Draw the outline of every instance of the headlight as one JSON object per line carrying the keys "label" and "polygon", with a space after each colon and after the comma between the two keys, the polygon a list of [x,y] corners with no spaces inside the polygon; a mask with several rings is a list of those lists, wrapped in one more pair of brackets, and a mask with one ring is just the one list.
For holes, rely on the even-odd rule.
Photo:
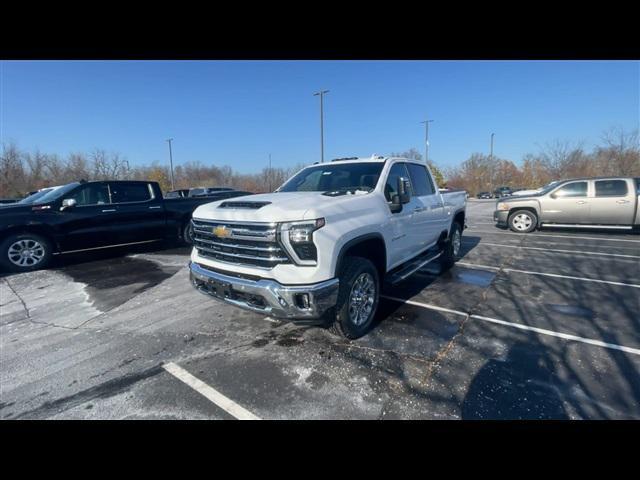
{"label": "headlight", "polygon": [[294,244],[305,243],[312,243],[313,239],[313,232],[325,225],[324,217],[310,222],[306,221],[302,222],[292,222],[283,224],[283,230],[288,230],[290,242]]}
{"label": "headlight", "polygon": [[499,202],[497,204],[497,210],[509,211],[510,207],[508,203],[500,202]]}
{"label": "headlight", "polygon": [[315,265],[317,261],[317,250],[313,240],[313,232],[324,226],[325,222],[324,218],[320,218],[315,220],[288,222],[282,223],[280,227],[281,240],[284,246],[293,258],[295,262],[301,265]]}

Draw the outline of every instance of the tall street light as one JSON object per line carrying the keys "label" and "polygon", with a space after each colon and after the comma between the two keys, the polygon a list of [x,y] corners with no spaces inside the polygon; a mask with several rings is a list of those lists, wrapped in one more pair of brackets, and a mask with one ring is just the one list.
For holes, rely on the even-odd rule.
{"label": "tall street light", "polygon": [[494,178],[495,175],[493,161],[493,153],[494,137],[495,133],[491,133],[490,152],[490,164],[489,162],[490,168],[490,173],[491,177],[490,179],[491,187],[489,188],[493,188]]}
{"label": "tall street light", "polygon": [[172,190],[175,190],[174,183],[173,163],[172,160],[172,146],[171,142],[174,139],[170,138],[165,141],[167,141],[169,146],[170,166],[171,187]]}
{"label": "tall street light", "polygon": [[429,159],[429,123],[433,122],[435,120],[426,120],[420,123],[426,124],[425,125],[426,132],[425,141],[425,163],[428,163]]}
{"label": "tall street light", "polygon": [[321,150],[321,163],[323,163],[324,157],[324,149],[323,126],[323,98],[324,94],[328,93],[330,90],[322,90],[313,94],[315,96],[320,96],[320,128]]}

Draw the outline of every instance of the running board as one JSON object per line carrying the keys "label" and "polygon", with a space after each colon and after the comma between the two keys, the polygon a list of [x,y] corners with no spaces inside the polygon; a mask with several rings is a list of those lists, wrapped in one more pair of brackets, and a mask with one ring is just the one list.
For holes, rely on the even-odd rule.
{"label": "running board", "polygon": [[389,275],[385,279],[385,283],[392,286],[402,281],[429,263],[437,259],[442,255],[442,251],[435,252],[431,251],[427,251],[427,252],[410,261],[400,270]]}
{"label": "running board", "polygon": [[563,224],[545,223],[541,223],[540,227],[551,227],[570,228],[574,228],[578,229],[582,228],[605,229],[613,229],[630,230],[634,227],[630,226],[610,225],[602,225],[570,224]]}

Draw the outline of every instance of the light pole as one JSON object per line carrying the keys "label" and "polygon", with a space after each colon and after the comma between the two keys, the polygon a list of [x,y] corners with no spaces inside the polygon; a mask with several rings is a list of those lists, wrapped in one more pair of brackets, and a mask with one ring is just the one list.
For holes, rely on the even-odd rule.
{"label": "light pole", "polygon": [[420,123],[426,124],[425,125],[426,132],[425,141],[425,163],[428,164],[429,156],[428,157],[429,147],[429,123],[433,122],[435,120],[426,120]]}
{"label": "light pole", "polygon": [[493,189],[494,177],[493,152],[494,138],[495,133],[491,133],[490,152],[490,163],[489,161],[490,169],[490,177],[491,175],[490,181],[491,185],[490,188]]}
{"label": "light pole", "polygon": [[269,164],[268,175],[269,193],[273,192],[272,191],[272,178],[271,159],[271,154],[269,154]]}
{"label": "light pole", "polygon": [[322,90],[313,94],[315,96],[320,96],[320,128],[321,150],[321,163],[323,163],[324,157],[324,150],[323,127],[323,98],[324,94],[328,93],[330,90]]}
{"label": "light pole", "polygon": [[165,141],[167,141],[169,146],[170,165],[170,169],[171,189],[173,190],[175,189],[174,184],[173,164],[172,159],[172,146],[171,142],[174,139],[170,138]]}

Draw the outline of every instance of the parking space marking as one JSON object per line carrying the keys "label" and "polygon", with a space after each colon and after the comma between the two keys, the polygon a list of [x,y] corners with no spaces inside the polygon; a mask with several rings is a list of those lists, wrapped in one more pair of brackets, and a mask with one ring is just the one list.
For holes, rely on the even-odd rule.
{"label": "parking space marking", "polygon": [[219,407],[237,419],[242,420],[261,420],[260,418],[242,407],[210,386],[200,380],[176,364],[174,363],[168,363],[162,366],[166,371],[189,386]]}
{"label": "parking space marking", "polygon": [[507,272],[510,272],[551,277],[568,279],[591,282],[609,284],[611,285],[624,286],[635,288],[640,288],[640,285],[590,278],[584,277],[580,277],[557,274],[542,272],[528,271],[509,268],[505,268],[485,265],[476,264],[458,261],[456,264],[468,267],[481,269],[500,270]]}
{"label": "parking space marking", "polygon": [[[615,238],[617,239],[602,237],[591,237],[579,236],[567,235],[545,234],[524,233],[507,232],[498,230],[496,231],[476,231],[473,233],[480,233],[505,235],[524,236],[550,237],[563,238],[593,240],[603,241],[620,242],[640,243],[640,240],[628,239],[623,239]],[[474,229],[474,227],[472,226],[466,230]]]}
{"label": "parking space marking", "polygon": [[433,305],[386,295],[380,295],[380,297],[399,302],[431,310],[442,311],[479,320],[528,331],[532,331],[541,334],[601,347],[620,351],[640,356],[640,349],[610,343],[578,336],[535,327],[522,324],[474,314],[470,314],[464,312],[440,307]]}
{"label": "parking space marking", "polygon": [[640,256],[634,255],[618,254],[598,252],[592,252],[573,250],[556,249],[537,247],[533,247],[517,245],[498,244],[480,241],[478,245],[496,246],[500,247],[513,248],[533,250],[548,252],[559,253],[578,254],[583,255],[606,256],[610,257],[631,258],[640,259]]}

